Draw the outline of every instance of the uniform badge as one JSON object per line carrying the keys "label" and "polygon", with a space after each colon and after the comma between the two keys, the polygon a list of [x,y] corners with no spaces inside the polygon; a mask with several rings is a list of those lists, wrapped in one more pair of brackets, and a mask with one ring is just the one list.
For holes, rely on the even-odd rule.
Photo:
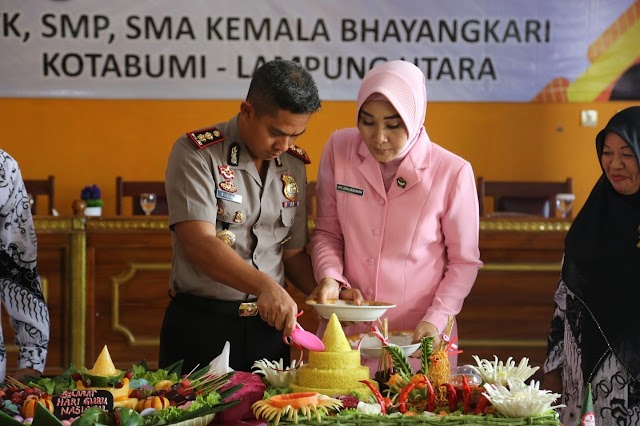
{"label": "uniform badge", "polygon": [[397,180],[397,185],[401,188],[405,188],[405,187],[407,183],[405,179],[401,177],[400,176]]}
{"label": "uniform badge", "polygon": [[311,161],[308,155],[303,149],[296,146],[293,146],[287,150],[288,153],[303,161],[306,165],[311,163]]}
{"label": "uniform badge", "polygon": [[336,184],[336,190],[347,193],[362,196],[364,195],[365,191],[366,190],[341,184]]}
{"label": "uniform badge", "polygon": [[234,193],[237,192],[237,188],[235,186],[232,181],[224,181],[219,184],[219,185],[221,189],[225,191],[230,193]]}
{"label": "uniform badge", "polygon": [[216,198],[217,198],[237,203],[241,204],[242,202],[242,195],[235,193],[231,193],[227,191],[217,188],[216,191]]}
{"label": "uniform badge", "polygon": [[283,163],[282,164],[282,159],[280,157],[276,157],[275,159],[275,163],[277,167],[282,167]]}
{"label": "uniform badge", "polygon": [[224,214],[224,210],[219,206],[217,208],[217,214],[220,215]]}
{"label": "uniform badge", "polygon": [[298,188],[297,184],[292,176],[287,174],[282,174],[280,179],[284,182],[283,192],[284,196],[290,201],[295,202],[297,199],[298,192]]}
{"label": "uniform badge", "polygon": [[220,239],[230,246],[233,246],[235,242],[236,238],[235,234],[228,230],[224,229],[218,232],[217,231],[216,237]]}
{"label": "uniform badge", "polygon": [[227,165],[219,165],[218,168],[219,172],[225,179],[230,180],[234,178],[235,176],[235,172]]}
{"label": "uniform badge", "polygon": [[237,143],[233,143],[230,147],[228,157],[227,163],[230,165],[234,166],[238,166],[239,162],[239,146]]}
{"label": "uniform badge", "polygon": [[235,214],[234,218],[234,222],[238,223],[242,223],[245,221],[245,217],[244,212],[240,211],[237,211]]}
{"label": "uniform badge", "polygon": [[222,134],[216,127],[210,128],[202,129],[187,133],[187,137],[192,141],[198,150],[202,149],[215,144],[221,142],[225,140],[225,138]]}

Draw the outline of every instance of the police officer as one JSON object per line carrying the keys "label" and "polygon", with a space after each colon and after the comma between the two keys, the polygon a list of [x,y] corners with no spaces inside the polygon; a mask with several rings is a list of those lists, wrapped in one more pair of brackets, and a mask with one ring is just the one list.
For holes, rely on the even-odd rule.
{"label": "police officer", "polygon": [[304,293],[309,294],[316,286],[306,248],[308,240],[305,199],[307,154],[295,145],[297,138],[302,135],[312,114],[321,108],[317,88],[309,72],[295,61],[273,60],[260,67],[253,76],[246,99],[241,103],[239,114],[230,121],[188,133],[177,140],[170,155],[165,179],[169,209],[169,225],[172,232],[173,260],[170,288],[172,298],[166,310],[161,331],[159,364],[161,368],[183,359],[183,372],[205,365],[222,351],[226,341],[230,342],[230,366],[237,371],[250,371],[253,361],[264,358],[289,362],[289,348],[281,338],[290,335],[296,323],[297,305],[284,288],[285,277]]}

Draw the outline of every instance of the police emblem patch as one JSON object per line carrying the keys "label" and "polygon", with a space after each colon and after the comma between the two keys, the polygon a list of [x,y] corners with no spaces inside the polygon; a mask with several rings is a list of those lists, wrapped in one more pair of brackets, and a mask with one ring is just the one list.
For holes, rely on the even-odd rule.
{"label": "police emblem patch", "polygon": [[219,184],[219,185],[221,189],[225,191],[230,193],[234,193],[237,192],[237,189],[233,183],[234,182],[228,181],[224,181]]}
{"label": "police emblem patch", "polygon": [[235,176],[235,172],[228,166],[230,165],[219,165],[218,168],[219,172],[222,176],[224,178],[228,180],[232,180]]}
{"label": "police emblem patch", "polygon": [[288,200],[293,202],[297,200],[298,191],[298,187],[292,175],[286,174],[282,174],[281,179],[283,182],[283,194]]}

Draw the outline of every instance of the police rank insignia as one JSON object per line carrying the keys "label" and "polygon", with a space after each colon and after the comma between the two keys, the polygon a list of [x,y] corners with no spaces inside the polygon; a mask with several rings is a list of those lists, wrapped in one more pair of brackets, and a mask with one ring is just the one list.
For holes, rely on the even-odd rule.
{"label": "police rank insignia", "polygon": [[234,166],[238,166],[239,162],[239,147],[238,143],[234,143],[230,146],[229,150],[227,162],[230,165]]}
{"label": "police rank insignia", "polygon": [[198,150],[203,149],[207,147],[223,141],[226,139],[217,128],[213,127],[209,128],[202,129],[187,133],[188,138],[192,141]]}
{"label": "police rank insignia", "polygon": [[286,199],[294,203],[297,199],[298,192],[298,188],[297,184],[292,176],[287,174],[282,174],[281,179],[284,185],[283,188],[283,193]]}
{"label": "police rank insignia", "polygon": [[235,176],[235,172],[227,165],[219,165],[218,168],[219,172],[222,176],[224,178],[228,180],[232,180]]}
{"label": "police rank insignia", "polygon": [[293,146],[287,150],[288,153],[303,161],[306,164],[310,164],[311,162],[310,158],[306,152],[301,148],[296,146]]}
{"label": "police rank insignia", "polygon": [[235,186],[233,182],[229,181],[224,181],[219,184],[219,186],[220,188],[225,191],[230,193],[234,193],[237,192],[237,188]]}

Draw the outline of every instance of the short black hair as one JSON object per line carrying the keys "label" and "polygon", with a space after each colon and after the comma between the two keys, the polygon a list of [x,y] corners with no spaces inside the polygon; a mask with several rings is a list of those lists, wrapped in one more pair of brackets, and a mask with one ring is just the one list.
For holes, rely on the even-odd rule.
{"label": "short black hair", "polygon": [[298,62],[280,59],[275,59],[264,64],[254,73],[246,99],[255,109],[257,115],[273,113],[275,109],[285,110],[294,114],[310,114],[318,111],[321,106],[318,90],[311,74]]}

